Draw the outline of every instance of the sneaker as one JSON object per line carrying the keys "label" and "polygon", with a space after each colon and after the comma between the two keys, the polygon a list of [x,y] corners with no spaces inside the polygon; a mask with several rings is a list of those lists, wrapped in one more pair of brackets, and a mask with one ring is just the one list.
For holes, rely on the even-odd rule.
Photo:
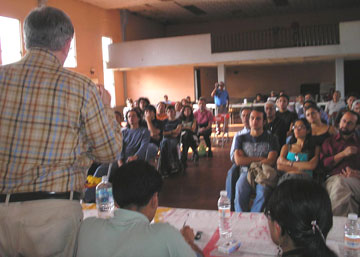
{"label": "sneaker", "polygon": [[211,158],[212,156],[213,158],[213,154],[211,150],[209,152],[208,150],[207,156]]}

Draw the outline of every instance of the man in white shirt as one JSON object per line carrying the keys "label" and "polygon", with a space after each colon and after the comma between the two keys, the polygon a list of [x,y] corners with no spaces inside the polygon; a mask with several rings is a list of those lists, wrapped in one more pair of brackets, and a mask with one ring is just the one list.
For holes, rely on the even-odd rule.
{"label": "man in white shirt", "polygon": [[337,114],[340,110],[346,106],[344,102],[340,99],[341,95],[340,91],[335,91],[333,94],[333,99],[326,104],[325,111],[328,115],[329,117],[329,121],[327,122],[331,125],[335,125],[335,121]]}

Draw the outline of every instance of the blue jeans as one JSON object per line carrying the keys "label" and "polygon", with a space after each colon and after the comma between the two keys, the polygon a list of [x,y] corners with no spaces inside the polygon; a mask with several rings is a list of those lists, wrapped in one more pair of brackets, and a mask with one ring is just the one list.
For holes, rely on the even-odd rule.
{"label": "blue jeans", "polygon": [[[247,176],[248,172],[242,172],[236,184],[235,190],[235,211],[238,212],[248,212],[249,210],[249,204],[251,193],[252,188],[251,187],[247,180]],[[266,187],[259,184],[256,184],[256,196],[250,211],[253,212],[261,212],[265,199],[265,193]]]}
{"label": "blue jeans", "polygon": [[235,210],[234,205],[235,193],[235,189],[236,183],[240,175],[240,167],[235,164],[233,164],[231,168],[229,170],[227,174],[226,181],[226,186],[227,196],[230,200],[231,204],[231,211],[233,211]]}
{"label": "blue jeans", "polygon": [[148,161],[149,161],[155,158],[157,155],[159,148],[156,144],[152,143],[150,143],[149,142],[148,147],[146,154],[145,160]]}

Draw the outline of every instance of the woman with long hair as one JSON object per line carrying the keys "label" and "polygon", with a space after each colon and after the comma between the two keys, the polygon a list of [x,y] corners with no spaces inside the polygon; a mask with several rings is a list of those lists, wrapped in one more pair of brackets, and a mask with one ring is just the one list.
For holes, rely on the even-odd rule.
{"label": "woman with long hair", "polygon": [[286,181],[277,186],[266,202],[264,212],[268,219],[268,224],[272,240],[279,248],[278,256],[309,257],[335,257],[336,254],[330,250],[326,244],[326,238],[333,224],[333,217],[330,200],[327,192],[322,186],[311,180],[296,179]]}
{"label": "woman with long hair", "polygon": [[183,107],[180,117],[180,119],[182,123],[181,140],[183,147],[181,155],[181,160],[183,164],[184,168],[185,167],[187,166],[186,162],[187,162],[188,151],[189,147],[191,147],[193,151],[193,157],[194,161],[198,162],[199,156],[197,150],[197,139],[198,141],[196,134],[197,124],[195,119],[194,118],[193,111],[192,107],[187,105]]}
{"label": "woman with long hair", "polygon": [[277,169],[285,173],[280,177],[279,184],[288,179],[299,178],[306,178],[311,179],[313,176],[313,171],[317,166],[319,158],[320,147],[315,145],[312,141],[311,130],[311,126],[305,118],[296,120],[293,129],[293,135],[288,144],[283,145],[281,150],[280,155],[277,161]]}
{"label": "woman with long hair", "polygon": [[337,134],[337,131],[333,126],[323,123],[321,119],[320,109],[316,104],[310,103],[311,104],[307,104],[304,106],[305,112],[305,116],[307,120],[311,125],[313,140],[315,144],[321,146],[325,139],[332,135]]}

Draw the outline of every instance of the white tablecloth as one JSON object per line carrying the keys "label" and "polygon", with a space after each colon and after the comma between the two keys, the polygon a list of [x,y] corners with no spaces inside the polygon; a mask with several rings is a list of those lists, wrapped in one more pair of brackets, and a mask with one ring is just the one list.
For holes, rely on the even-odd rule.
{"label": "white tablecloth", "polygon": [[[277,248],[271,240],[268,227],[267,218],[261,213],[232,213],[231,220],[233,237],[241,242],[241,247],[229,256],[240,256],[244,257],[259,256],[277,256]],[[187,225],[191,226],[196,231],[203,231],[201,239],[196,242],[201,249],[203,249],[205,256],[228,256],[217,251],[217,244],[219,243],[218,220],[218,211],[172,208],[160,207],[154,219],[155,222],[167,222],[179,229],[183,226],[185,219]],[[327,243],[339,256],[343,256],[344,225],[347,218],[339,217],[334,217],[333,227],[327,238]],[[91,216],[96,216],[96,210],[93,205],[83,205],[84,213],[84,218]]]}

